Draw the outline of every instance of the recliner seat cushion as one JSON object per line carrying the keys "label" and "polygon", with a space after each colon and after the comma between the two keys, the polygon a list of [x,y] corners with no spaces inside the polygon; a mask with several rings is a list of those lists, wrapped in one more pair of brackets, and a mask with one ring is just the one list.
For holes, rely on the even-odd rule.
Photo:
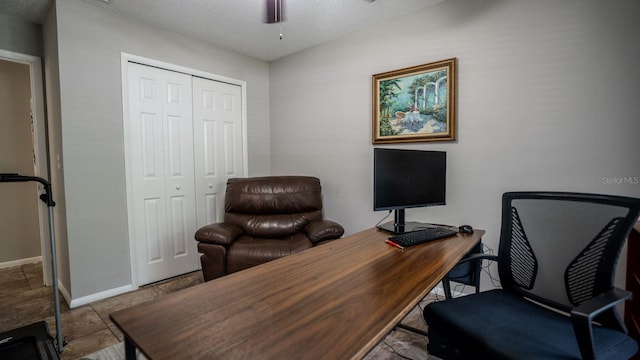
{"label": "recliner seat cushion", "polygon": [[[464,345],[460,358],[480,358],[485,355],[492,359],[581,359],[580,353],[573,328],[567,316],[544,308],[528,301],[524,301],[518,296],[498,289],[430,304],[424,309],[424,317],[429,327],[429,335],[434,339],[463,339]],[[621,349],[632,355],[637,349],[637,343],[623,334],[600,326],[594,326],[594,333],[597,359],[619,359]],[[438,345],[430,342],[428,350],[438,356],[437,350],[433,348]],[[490,328],[486,324],[494,324]],[[462,329],[474,329],[466,331]]]}
{"label": "recliner seat cushion", "polygon": [[245,269],[285,256],[305,250],[313,246],[310,240],[303,234],[299,233],[282,239],[274,239],[256,238],[249,236],[243,236],[233,243],[227,253],[227,273],[231,273]]}
{"label": "recliner seat cushion", "polygon": [[280,238],[297,233],[303,232],[304,229],[311,221],[322,220],[322,211],[310,212],[290,214],[278,214],[262,215],[225,213],[225,222],[237,225],[241,227],[245,234],[255,237],[272,238]]}

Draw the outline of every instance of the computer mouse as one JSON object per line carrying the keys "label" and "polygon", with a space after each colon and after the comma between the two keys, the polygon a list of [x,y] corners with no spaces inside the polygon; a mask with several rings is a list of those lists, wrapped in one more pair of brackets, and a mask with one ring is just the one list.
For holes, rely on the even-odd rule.
{"label": "computer mouse", "polygon": [[460,225],[458,231],[459,229],[459,233],[467,234],[471,234],[473,233],[473,229],[472,226],[468,225]]}

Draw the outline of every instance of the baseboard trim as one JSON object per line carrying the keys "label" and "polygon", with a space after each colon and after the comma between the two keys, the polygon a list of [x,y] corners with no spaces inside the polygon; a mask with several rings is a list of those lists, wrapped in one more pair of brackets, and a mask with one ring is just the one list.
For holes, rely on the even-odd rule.
{"label": "baseboard trim", "polygon": [[[68,301],[70,308],[74,308],[111,297],[136,290],[136,288],[130,284],[123,286],[103,291],[89,295],[81,297]],[[63,291],[63,296],[67,297]]]}
{"label": "baseboard trim", "polygon": [[71,297],[69,292],[65,287],[60,280],[59,278],[58,280],[58,290],[59,292],[65,300],[67,304],[70,304],[71,302]]}
{"label": "baseboard trim", "polygon": [[42,256],[36,256],[36,257],[14,260],[0,263],[0,269],[8,268],[18,266],[40,262],[42,262]]}

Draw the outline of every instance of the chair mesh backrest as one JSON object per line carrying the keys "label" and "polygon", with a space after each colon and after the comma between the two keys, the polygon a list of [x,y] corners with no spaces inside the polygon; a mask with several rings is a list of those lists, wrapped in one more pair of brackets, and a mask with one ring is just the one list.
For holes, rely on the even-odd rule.
{"label": "chair mesh backrest", "polygon": [[613,287],[615,267],[624,242],[640,211],[640,199],[623,197],[570,193],[544,192],[512,192],[503,195],[502,225],[499,254],[499,271],[503,288],[519,293],[565,311]]}

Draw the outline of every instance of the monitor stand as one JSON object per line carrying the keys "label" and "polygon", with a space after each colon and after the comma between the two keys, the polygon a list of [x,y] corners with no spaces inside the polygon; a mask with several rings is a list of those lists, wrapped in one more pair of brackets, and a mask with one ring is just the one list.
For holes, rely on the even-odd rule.
{"label": "monitor stand", "polygon": [[394,209],[394,221],[383,224],[377,226],[377,228],[395,234],[400,234],[420,230],[427,228],[433,227],[437,227],[439,225],[426,223],[410,221],[411,222],[405,222],[404,211],[406,209]]}
{"label": "monitor stand", "polygon": [[377,228],[394,234],[400,234],[424,229],[436,226],[437,225],[427,223],[417,222],[410,221],[403,224],[398,224],[394,222],[390,222],[383,224],[377,226]]}

